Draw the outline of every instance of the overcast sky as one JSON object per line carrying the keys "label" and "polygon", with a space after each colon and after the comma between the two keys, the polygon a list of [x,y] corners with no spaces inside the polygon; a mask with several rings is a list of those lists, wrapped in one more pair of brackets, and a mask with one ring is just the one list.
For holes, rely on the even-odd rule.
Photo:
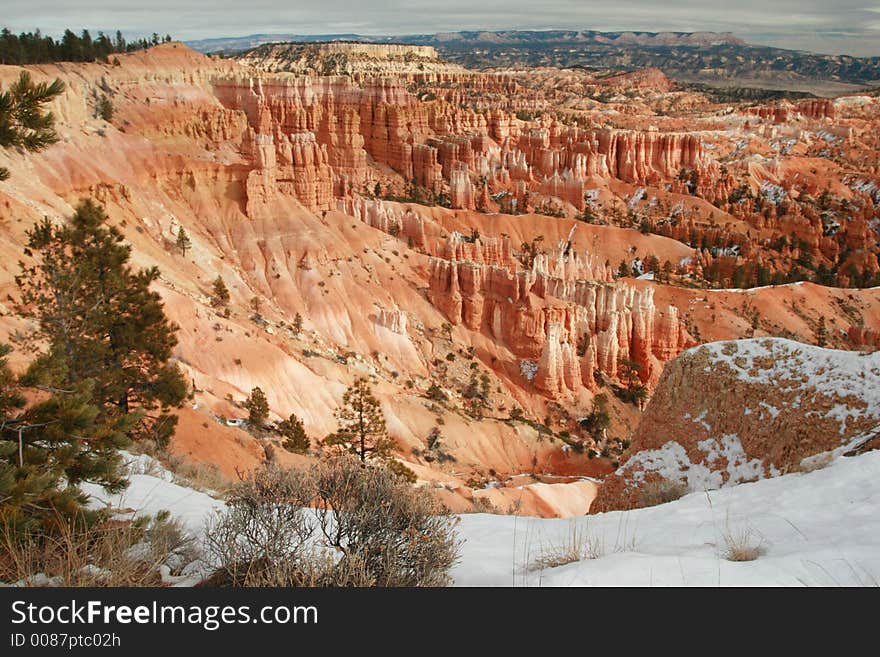
{"label": "overcast sky", "polygon": [[0,24],[16,31],[39,28],[48,33],[57,33],[66,28],[112,31],[119,29],[128,34],[169,33],[181,40],[263,33],[293,33],[298,34],[353,33],[369,35],[428,33],[469,29],[579,29],[663,31],[729,31],[751,42],[830,53],[880,56],[880,0],[411,0],[407,2],[388,0],[121,0],[1,0]]}

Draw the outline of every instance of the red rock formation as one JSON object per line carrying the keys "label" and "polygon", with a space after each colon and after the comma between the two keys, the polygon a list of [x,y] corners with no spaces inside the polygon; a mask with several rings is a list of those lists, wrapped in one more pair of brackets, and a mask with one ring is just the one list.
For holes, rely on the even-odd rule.
{"label": "red rock formation", "polygon": [[791,106],[789,102],[784,104],[766,105],[747,108],[743,111],[749,115],[758,117],[762,119],[769,120],[777,124],[786,122],[790,119]]}
{"label": "red rock formation", "polygon": [[600,86],[643,91],[647,90],[665,92],[672,90],[674,86],[672,82],[660,69],[651,67],[634,71],[601,77],[595,82]]}
{"label": "red rock formation", "polygon": [[404,241],[411,242],[414,247],[423,248],[427,246],[426,227],[425,218],[410,209],[402,210],[397,206],[378,199],[369,199],[362,197],[342,199],[337,200],[337,206],[340,211],[386,233],[399,235]]}
{"label": "red rock formation", "polygon": [[633,438],[629,458],[602,486],[590,512],[598,512],[642,506],[648,503],[641,493],[647,483],[663,479],[688,487],[692,491],[701,491],[777,475],[809,465],[810,457],[827,452],[838,455],[872,438],[880,427],[880,407],[877,402],[880,385],[880,352],[868,355],[819,348],[788,340],[765,339],[712,343],[685,352],[667,366]]}
{"label": "red rock formation", "polygon": [[796,105],[797,111],[806,117],[812,119],[834,119],[836,115],[834,105],[833,99],[825,98],[818,98],[814,99],[807,99],[799,101]]}
{"label": "red rock formation", "polygon": [[487,205],[488,189],[509,189],[521,196],[525,189],[511,189],[514,181],[526,181],[526,189],[563,200],[582,210],[585,181],[589,176],[612,177],[637,184],[674,179],[682,169],[701,166],[704,160],[700,139],[693,135],[651,131],[585,130],[552,121],[522,129],[522,123],[497,109],[487,115],[441,101],[422,103],[394,80],[366,79],[360,87],[346,78],[286,78],[261,77],[220,79],[214,82],[215,93],[227,107],[244,110],[255,133],[272,137],[276,150],[284,149],[284,141],[294,135],[313,135],[321,156],[305,157],[296,176],[306,196],[300,200],[312,209],[327,209],[326,172],[318,170],[326,164],[331,169],[333,194],[342,196],[361,191],[372,175],[365,162],[368,156],[436,194],[447,184],[452,207],[466,209]]}
{"label": "red rock formation", "polygon": [[581,388],[583,384],[580,364],[576,352],[576,347],[564,339],[566,332],[561,324],[551,323],[547,328],[547,333],[538,364],[538,370],[534,380],[534,385],[552,397],[557,397],[564,392],[574,392]]}
{"label": "red rock formation", "polygon": [[774,104],[751,107],[744,110],[747,114],[770,120],[774,123],[781,124],[789,122],[796,118],[805,118],[815,120],[834,119],[836,115],[833,99],[822,98],[805,99],[793,104],[787,101],[782,101]]}
{"label": "red rock formation", "polygon": [[376,323],[395,333],[402,335],[407,335],[407,316],[405,312],[399,309],[393,310],[380,307],[377,311],[376,318]]}
{"label": "red rock formation", "polygon": [[[69,90],[53,106],[63,139],[43,152],[26,155],[0,148],[0,161],[12,174],[0,187],[0,290],[11,295],[25,231],[45,214],[56,221],[70,214],[70,202],[87,195],[99,200],[130,243],[138,265],[157,265],[164,275],[155,285],[182,331],[175,354],[197,387],[195,403],[223,415],[256,384],[269,391],[273,414],[298,414],[314,437],[335,430],[333,411],[351,378],[369,373],[403,457],[415,460],[438,416],[417,399],[443,367],[454,403],[444,413],[444,438],[462,476],[539,470],[594,475],[611,465],[539,440],[528,425],[464,418],[452,411],[474,363],[491,376],[491,406],[502,414],[516,404],[530,419],[542,419],[555,398],[573,415],[588,411],[596,372],[614,382],[622,358],[637,361],[644,381],[653,387],[665,363],[692,342],[684,322],[706,341],[771,330],[813,339],[821,315],[833,344],[877,345],[878,290],[838,290],[810,285],[772,286],[747,294],[680,287],[676,270],[721,271],[728,279],[736,266],[756,264],[785,273],[784,259],[869,268],[876,262],[876,100],[836,99],[833,126],[819,109],[797,110],[805,138],[792,141],[785,125],[771,136],[742,127],[742,116],[720,114],[718,106],[689,105],[686,93],[632,95],[632,102],[597,103],[577,88],[539,82],[577,78],[582,73],[529,71],[501,75],[430,70],[401,74],[395,82],[364,73],[345,77],[267,75],[172,45],[120,56],[120,67],[97,63],[28,67],[38,81],[62,76]],[[454,185],[457,206],[521,211],[544,206],[551,196],[569,216],[589,192],[596,221],[630,223],[629,211],[651,217],[651,227],[704,250],[633,230],[583,223],[573,248],[563,240],[573,222],[546,216],[487,214],[371,199],[378,181],[380,193],[412,196],[444,205]],[[672,285],[614,279],[612,263],[654,255],[673,264]],[[219,317],[208,299],[208,282],[221,273],[231,289],[230,317]],[[623,436],[639,410],[612,399],[615,435]],[[117,112],[111,123],[95,117],[94,99],[110,87]],[[3,335],[28,328],[9,306],[0,303]],[[541,235],[560,246],[532,255],[517,247]],[[449,482],[450,471],[423,461],[418,476]],[[194,244],[183,258],[172,246],[179,227],[185,227]],[[200,411],[180,427],[195,437],[212,418]],[[204,455],[229,467],[244,451],[220,458],[200,442]],[[18,76],[18,67],[0,67],[4,89]],[[248,302],[257,296],[265,323],[254,323]],[[437,329],[448,321],[457,325],[448,337]],[[443,359],[453,349],[474,358]],[[742,203],[727,199],[744,184]],[[719,399],[729,391],[705,384]],[[790,241],[767,255],[784,234]],[[742,256],[723,255],[734,244]],[[290,329],[299,314],[303,329]]]}
{"label": "red rock formation", "polygon": [[[664,363],[693,342],[681,323],[675,307],[659,312],[653,303],[653,288],[638,288],[618,283],[607,283],[611,272],[586,257],[564,257],[552,262],[546,255],[536,258],[531,272],[511,267],[508,242],[486,262],[484,252],[474,244],[462,244],[460,237],[452,236],[445,258],[431,258],[430,264],[429,298],[453,324],[461,324],[474,331],[484,331],[523,359],[540,358],[535,386],[553,396],[583,388],[596,389],[593,373],[598,370],[612,377],[617,376],[620,359],[628,359],[639,363],[641,375],[646,382],[656,381]],[[456,259],[465,252],[482,261]]]}
{"label": "red rock formation", "polygon": [[452,208],[471,209],[476,209],[476,193],[473,185],[470,180],[468,166],[463,163],[457,163],[452,169],[450,173],[450,200]]}

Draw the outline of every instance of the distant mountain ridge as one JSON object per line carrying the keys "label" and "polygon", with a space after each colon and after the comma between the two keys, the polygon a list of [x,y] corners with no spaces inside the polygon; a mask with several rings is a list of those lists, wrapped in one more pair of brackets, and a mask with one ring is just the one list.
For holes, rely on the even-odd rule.
{"label": "distant mountain ridge", "polygon": [[859,91],[880,84],[880,57],[857,57],[842,55],[828,55],[750,44],[730,33],[698,32],[603,32],[588,30],[564,30],[530,31],[505,30],[501,31],[467,31],[417,35],[369,36],[354,34],[299,35],[293,34],[258,34],[240,37],[211,39],[188,42],[189,47],[202,52],[243,53],[268,43],[309,43],[335,41],[433,46],[443,60],[471,69],[534,67],[581,68],[599,70],[629,70],[656,68],[668,76],[683,82],[707,84],[712,86],[780,90],[829,95]]}
{"label": "distant mountain ridge", "polygon": [[544,44],[555,43],[648,45],[661,46],[706,46],[722,44],[745,45],[744,41],[730,33],[698,32],[650,32],[628,31],[619,32],[540,30],[506,30],[502,31],[474,31],[446,32],[433,34],[365,36],[351,33],[345,34],[304,35],[291,33],[273,34],[255,34],[238,37],[225,37],[186,41],[188,46],[200,52],[230,52],[246,50],[266,43],[283,42],[297,42],[352,41],[370,43],[410,43],[416,45],[454,44],[469,43],[504,44]]}

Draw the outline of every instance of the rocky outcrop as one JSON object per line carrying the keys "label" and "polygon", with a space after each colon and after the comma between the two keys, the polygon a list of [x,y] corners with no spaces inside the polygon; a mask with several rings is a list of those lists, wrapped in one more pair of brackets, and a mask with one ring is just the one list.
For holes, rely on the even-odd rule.
{"label": "rocky outcrop", "polygon": [[[534,381],[535,386],[553,398],[565,392],[575,392],[585,384],[582,380],[581,368],[576,352],[576,346],[567,341],[566,337],[568,333],[560,323],[551,323],[547,328],[546,336],[538,364],[538,368]],[[593,363],[591,358],[588,366]]]}
{"label": "rocky outcrop", "polygon": [[643,489],[653,481],[668,480],[694,491],[717,488],[811,467],[820,454],[840,455],[870,440],[880,432],[880,352],[868,354],[824,349],[784,339],[769,338],[712,343],[689,350],[667,365],[632,441],[630,457],[604,482],[590,511],[595,512],[644,506]]}
{"label": "rocky outcrop", "polygon": [[243,149],[251,154],[255,167],[247,176],[247,213],[252,218],[259,215],[262,207],[269,203],[278,194],[292,196],[312,211],[327,209],[332,206],[332,171],[328,163],[327,147],[317,144],[314,134],[308,132],[285,135],[279,131],[270,134],[249,131]]}
{"label": "rocky outcrop", "polygon": [[342,198],[337,200],[337,209],[379,230],[399,237],[414,247],[424,248],[427,244],[426,227],[426,218],[411,209],[403,209],[398,205],[377,199],[368,199],[360,196],[353,198]]}
{"label": "rocky outcrop", "polygon": [[787,101],[782,101],[777,103],[746,108],[745,113],[779,124],[786,123],[796,119],[808,119],[813,120],[834,119],[836,115],[833,99],[823,98],[805,99],[793,104]]}
{"label": "rocky outcrop", "polygon": [[376,323],[381,326],[395,333],[402,335],[407,335],[407,316],[404,311],[397,309],[387,309],[379,306],[376,313]]}
{"label": "rocky outcrop", "polygon": [[800,101],[796,104],[797,111],[807,118],[814,119],[834,119],[836,115],[833,99],[825,98],[817,98],[815,99],[807,99]]}
{"label": "rocky outcrop", "polygon": [[470,180],[467,164],[461,163],[456,163],[450,173],[450,197],[451,207],[465,209],[475,209],[476,193],[473,185]]}

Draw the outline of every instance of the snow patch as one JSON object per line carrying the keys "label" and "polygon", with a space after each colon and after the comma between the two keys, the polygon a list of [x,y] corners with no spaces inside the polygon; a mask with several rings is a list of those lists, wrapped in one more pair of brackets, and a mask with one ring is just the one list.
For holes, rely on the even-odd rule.
{"label": "snow patch", "polygon": [[871,353],[826,349],[782,338],[762,338],[708,343],[683,353],[692,355],[704,350],[716,368],[719,364],[726,365],[739,380],[752,384],[773,386],[779,393],[800,393],[792,404],[780,398],[781,409],[763,402],[762,407],[775,417],[788,405],[797,408],[801,403],[801,395],[822,395],[838,402],[822,414],[839,421],[841,434],[845,432],[848,422],[855,419],[872,418],[880,422],[880,351]]}
{"label": "snow patch", "polygon": [[[643,482],[647,473],[654,473],[665,479],[673,481],[685,481],[690,491],[695,491],[720,488],[723,483],[722,475],[718,472],[713,472],[703,464],[696,464],[691,461],[682,445],[675,441],[669,441],[658,450],[644,450],[635,454],[616,472],[621,475],[627,470],[632,470],[628,482],[632,484]],[[642,467],[632,469],[634,465]]]}
{"label": "snow patch", "polygon": [[225,506],[223,502],[199,491],[172,482],[173,475],[152,458],[145,455],[133,455],[123,451],[129,471],[129,487],[118,493],[108,493],[100,486],[88,483],[82,485],[81,489],[90,497],[89,508],[107,508],[115,512],[116,518],[129,519],[144,515],[155,515],[161,511],[169,511],[182,522],[188,531],[194,535],[200,534],[209,515]]}
{"label": "snow patch", "polygon": [[530,381],[534,379],[538,371],[538,364],[536,361],[524,360],[520,362],[520,370],[523,377]]}
{"label": "snow patch", "polygon": [[[721,459],[726,460],[727,465],[724,470],[728,475],[728,479],[723,485],[728,486],[745,482],[754,481],[763,478],[765,473],[763,462],[759,459],[748,459],[742,446],[740,438],[735,434],[724,434],[719,441],[713,437],[697,443],[698,448],[705,453],[707,461],[713,465]],[[778,471],[772,464],[769,468],[771,477],[778,475]]]}
{"label": "snow patch", "polygon": [[780,412],[777,408],[773,406],[762,400],[758,403],[761,406],[770,413],[770,414],[774,419],[779,416]]}

